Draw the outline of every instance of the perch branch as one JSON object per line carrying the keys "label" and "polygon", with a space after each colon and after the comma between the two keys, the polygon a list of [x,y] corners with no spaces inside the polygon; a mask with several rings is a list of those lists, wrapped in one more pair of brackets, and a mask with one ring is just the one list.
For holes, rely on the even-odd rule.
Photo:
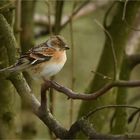
{"label": "perch branch", "polygon": [[61,125],[52,115],[49,111],[44,109],[45,110],[40,110],[39,107],[40,109],[40,104],[39,102],[31,91],[28,85],[25,80],[22,76],[23,75],[16,74],[18,75],[15,75],[11,77],[10,76],[10,80],[16,89],[18,94],[19,94],[23,102],[25,102],[36,116],[40,118],[44,123],[45,124],[47,125],[49,129],[53,131],[57,137],[62,138],[64,138],[67,132],[67,130],[61,126]]}
{"label": "perch branch", "polygon": [[97,91],[93,93],[89,94],[81,93],[77,93],[68,88],[61,85],[53,81],[48,81],[46,82],[50,82],[50,88],[53,88],[58,91],[68,96],[68,98],[76,99],[89,100],[94,100],[98,98],[100,96],[101,96],[114,87],[128,87],[128,88],[132,87],[130,88],[135,87],[139,87],[140,85],[140,80],[132,81],[127,81],[120,80],[116,81],[110,82],[106,84],[101,88]]}

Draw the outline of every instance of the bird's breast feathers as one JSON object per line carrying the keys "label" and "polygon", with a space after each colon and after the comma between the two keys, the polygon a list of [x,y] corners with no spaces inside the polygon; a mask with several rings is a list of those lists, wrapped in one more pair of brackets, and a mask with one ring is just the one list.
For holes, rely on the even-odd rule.
{"label": "bird's breast feathers", "polygon": [[41,78],[45,78],[45,79],[56,74],[61,70],[65,63],[67,58],[66,59],[66,55],[65,51],[64,51],[59,52],[61,51],[54,53],[53,57],[48,61],[43,62],[34,66],[30,68],[28,72],[30,73],[31,71],[32,75],[35,75],[32,77],[35,77],[35,79]]}

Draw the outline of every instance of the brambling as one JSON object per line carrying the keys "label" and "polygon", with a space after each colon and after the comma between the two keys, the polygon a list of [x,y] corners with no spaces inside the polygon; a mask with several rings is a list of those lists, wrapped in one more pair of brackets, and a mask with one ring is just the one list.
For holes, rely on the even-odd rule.
{"label": "brambling", "polygon": [[50,37],[46,42],[34,47],[24,54],[22,55],[21,56],[15,64],[7,68],[5,68],[1,70],[0,71],[7,71],[11,72],[22,71],[27,71],[33,78],[38,79],[43,79],[47,80],[50,76],[52,76],[56,74],[61,70],[65,63],[67,59],[66,54],[66,50],[69,49],[69,48],[65,40],[62,36],[58,35]]}

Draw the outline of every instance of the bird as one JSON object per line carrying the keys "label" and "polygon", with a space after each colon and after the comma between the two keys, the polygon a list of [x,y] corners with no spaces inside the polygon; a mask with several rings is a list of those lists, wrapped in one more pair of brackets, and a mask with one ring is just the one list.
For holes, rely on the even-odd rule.
{"label": "bird", "polygon": [[24,54],[20,56],[16,63],[11,66],[8,67],[0,70],[0,72],[6,71],[11,73],[16,72],[22,71],[26,71],[30,74],[33,79],[41,79],[46,80],[50,77],[56,75],[63,67],[67,59],[66,52],[69,48],[69,47],[66,41],[63,36],[57,35],[53,35],[46,41],[34,47],[29,50]]}

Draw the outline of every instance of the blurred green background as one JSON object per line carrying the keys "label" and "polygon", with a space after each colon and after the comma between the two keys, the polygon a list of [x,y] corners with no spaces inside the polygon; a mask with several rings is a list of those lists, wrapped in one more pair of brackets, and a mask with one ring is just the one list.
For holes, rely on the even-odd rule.
{"label": "blurred green background", "polygon": [[[102,51],[105,41],[105,35],[103,30],[95,21],[95,19],[102,23],[106,12],[110,5],[108,4],[103,7],[96,10],[88,14],[77,19],[72,21],[73,27],[73,33],[74,55],[74,76],[75,80],[74,85],[74,91],[80,93],[84,93],[94,75],[92,71],[96,70]],[[32,139],[38,140],[43,139],[49,139],[49,131],[43,123],[37,117],[30,113],[26,113],[24,114],[21,110],[21,105],[19,96],[15,93],[12,100],[13,101],[12,106],[14,106],[14,110],[16,119],[15,127],[17,135],[21,132],[21,127],[23,122],[28,120],[35,129],[35,133],[33,129],[33,132],[36,136]],[[69,130],[70,124],[70,102],[64,94],[54,91],[54,117],[65,127]],[[64,67],[55,77],[55,81],[71,89],[72,83],[72,48],[67,52],[67,61]],[[43,0],[36,1],[35,13],[42,15],[47,15],[47,6]],[[71,35],[70,24],[68,24],[60,33],[67,41],[70,47],[71,48]],[[65,1],[63,15],[70,15],[72,11],[73,5],[73,1]],[[78,114],[79,109],[81,102],[80,100],[74,100],[73,115],[73,122],[75,122]],[[36,96],[40,101],[40,84],[33,81],[33,90]],[[34,39],[36,45],[37,45],[47,40],[49,36],[45,36]],[[133,70],[131,78],[134,79],[138,79],[139,75],[139,67],[137,67]],[[138,101],[135,104],[136,98],[133,102],[132,98],[135,96],[132,94],[128,94],[128,101],[133,104],[139,105]],[[51,14],[54,15],[55,13],[55,2],[50,0],[51,10]],[[139,94],[139,87],[134,89],[130,89],[128,93],[136,92],[134,93]],[[109,19],[112,19],[113,12],[109,15]],[[130,124],[130,128],[133,128],[134,123]],[[77,1],[79,5],[83,1]],[[105,132],[109,130],[105,128]],[[105,63],[105,68],[107,65]],[[36,26],[35,29],[36,32]],[[16,112],[15,110],[16,107]],[[111,120],[106,120],[109,121]]]}

